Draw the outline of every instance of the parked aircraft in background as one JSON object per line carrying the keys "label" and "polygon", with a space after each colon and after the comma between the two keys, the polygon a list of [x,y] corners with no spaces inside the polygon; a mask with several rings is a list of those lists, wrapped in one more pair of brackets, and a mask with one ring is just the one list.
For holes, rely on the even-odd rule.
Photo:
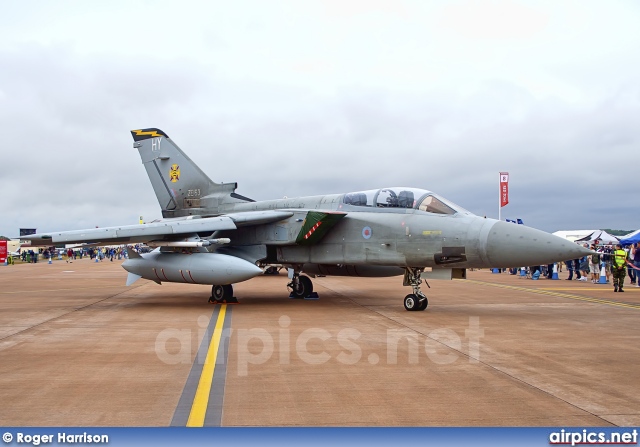
{"label": "parked aircraft in background", "polygon": [[21,254],[21,241],[19,240],[8,240],[7,243],[7,249],[9,254],[13,257],[19,257]]}

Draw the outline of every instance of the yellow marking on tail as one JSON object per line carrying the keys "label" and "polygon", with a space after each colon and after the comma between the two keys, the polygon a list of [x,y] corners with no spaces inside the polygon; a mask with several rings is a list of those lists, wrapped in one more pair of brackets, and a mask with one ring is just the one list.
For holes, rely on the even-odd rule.
{"label": "yellow marking on tail", "polygon": [[163,135],[154,130],[155,131],[132,130],[134,131],[131,132],[135,132],[137,136],[145,136],[158,137],[162,137]]}

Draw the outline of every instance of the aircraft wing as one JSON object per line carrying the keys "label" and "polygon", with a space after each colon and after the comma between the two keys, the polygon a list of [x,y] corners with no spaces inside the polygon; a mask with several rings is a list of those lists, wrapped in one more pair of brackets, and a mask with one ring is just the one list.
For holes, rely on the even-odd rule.
{"label": "aircraft wing", "polygon": [[258,225],[276,222],[293,216],[292,212],[272,210],[274,211],[258,211],[237,213],[213,217],[163,221],[144,224],[109,227],[59,232],[41,233],[20,237],[26,240],[31,240],[32,245],[49,245],[79,243],[117,244],[122,243],[143,243],[161,238],[170,239],[172,235],[177,237],[199,233],[210,233],[221,230],[233,230],[243,226]]}

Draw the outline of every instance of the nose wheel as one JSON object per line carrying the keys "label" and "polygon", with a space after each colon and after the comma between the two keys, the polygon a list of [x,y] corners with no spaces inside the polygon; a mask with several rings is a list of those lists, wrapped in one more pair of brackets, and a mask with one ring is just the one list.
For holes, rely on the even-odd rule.
{"label": "nose wheel", "polygon": [[406,268],[403,285],[412,287],[413,293],[407,295],[404,299],[404,306],[407,311],[424,311],[428,306],[428,299],[421,290],[420,287],[422,280],[420,276],[424,269],[420,268]]}
{"label": "nose wheel", "polygon": [[404,306],[407,311],[424,311],[428,306],[428,301],[427,297],[423,295],[421,296],[414,294],[408,294],[404,299]]}

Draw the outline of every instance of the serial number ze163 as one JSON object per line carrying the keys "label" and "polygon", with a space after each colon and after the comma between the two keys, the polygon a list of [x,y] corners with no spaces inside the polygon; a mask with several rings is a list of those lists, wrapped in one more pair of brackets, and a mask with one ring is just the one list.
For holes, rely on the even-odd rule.
{"label": "serial number ze163", "polygon": [[200,197],[201,193],[201,190],[199,189],[189,189],[187,192],[187,197],[191,198],[195,198]]}

